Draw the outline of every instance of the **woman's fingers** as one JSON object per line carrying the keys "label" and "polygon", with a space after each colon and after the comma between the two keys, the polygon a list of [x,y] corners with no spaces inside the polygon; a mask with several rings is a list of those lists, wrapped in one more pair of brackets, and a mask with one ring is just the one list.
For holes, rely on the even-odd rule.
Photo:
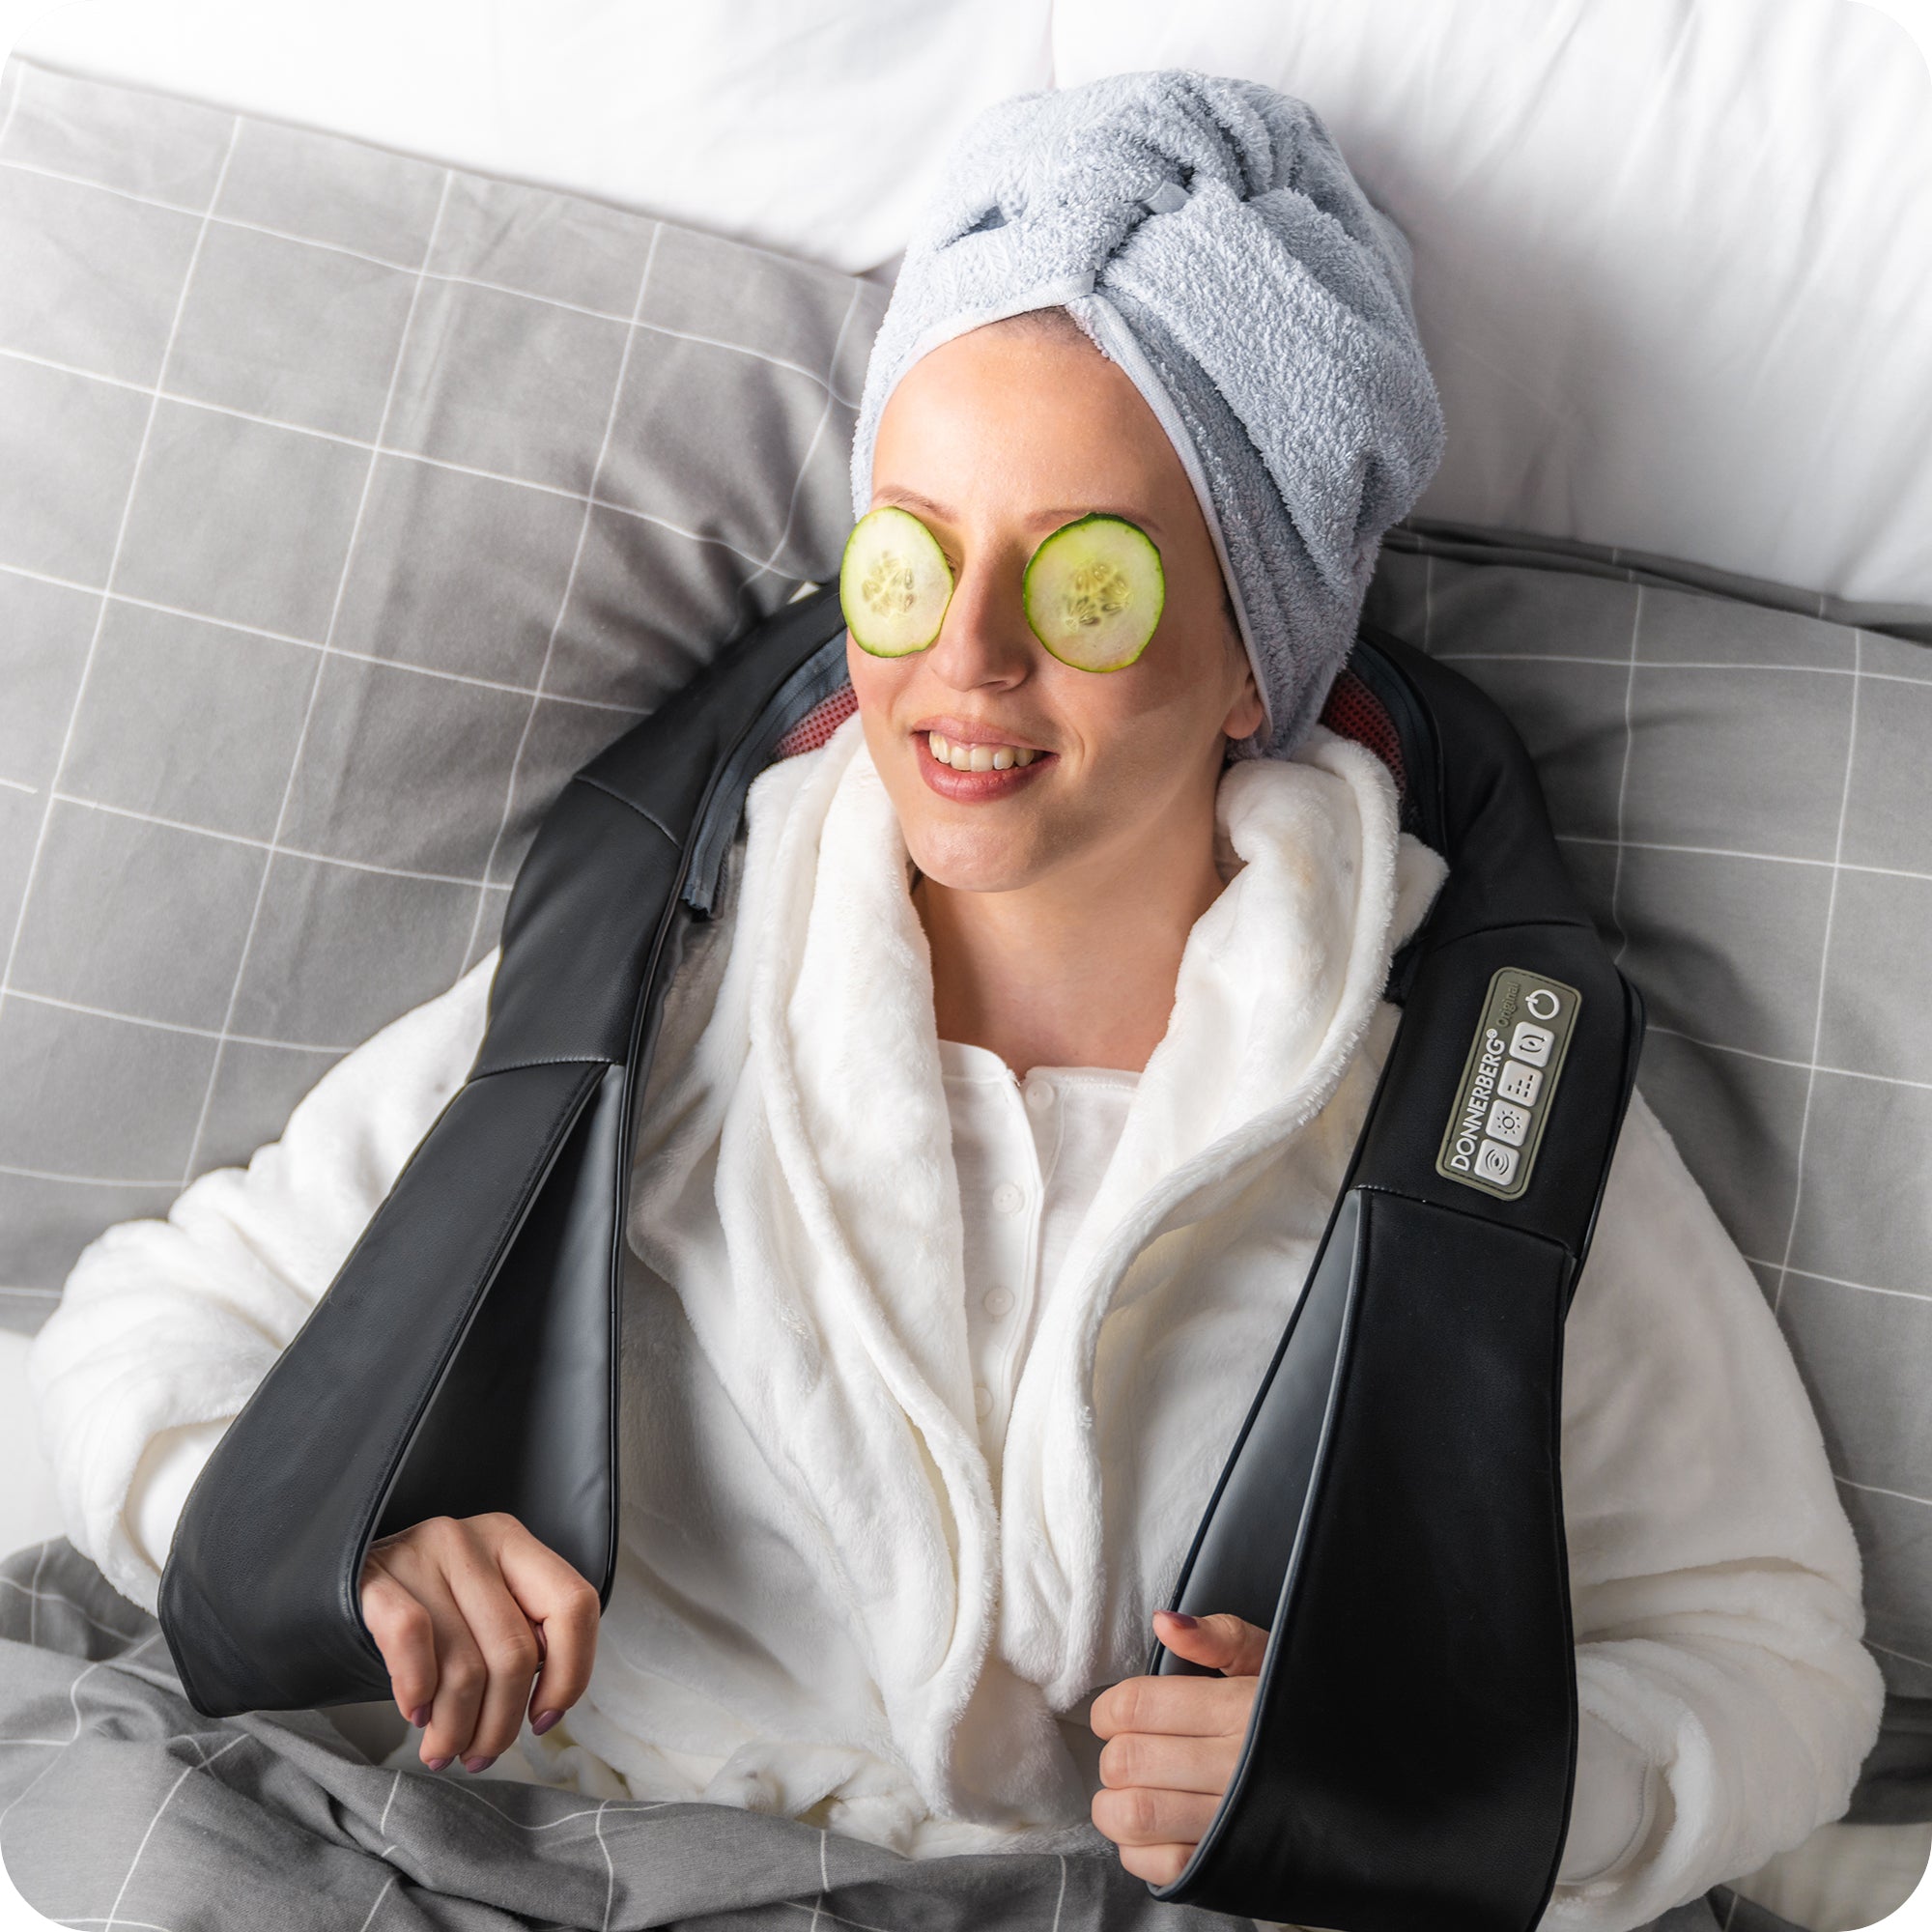
{"label": "woman's fingers", "polygon": [[[408,1687],[396,1700],[412,1695],[411,1723],[426,1703],[429,1709],[420,1755],[431,1770],[439,1770],[468,1747],[490,1674],[450,1586],[450,1572],[463,1566],[468,1534],[451,1517],[433,1517],[373,1546],[363,1568],[363,1616],[395,1680],[399,1669],[371,1619],[371,1603],[380,1608],[387,1593],[383,1586],[384,1577],[415,1605],[415,1617],[407,1620],[410,1634]],[[433,1663],[426,1688],[414,1661],[421,1651],[420,1621],[428,1621]],[[401,1610],[391,1615],[397,1626],[406,1621]]]}
{"label": "woman's fingers", "polygon": [[1107,1741],[1098,1756],[1098,1771],[1104,1785],[1116,1788],[1141,1786],[1219,1797],[1229,1786],[1244,1742],[1240,1733],[1197,1737],[1125,1732]]}
{"label": "woman's fingers", "polygon": [[506,1513],[465,1519],[434,1518],[373,1546],[363,1573],[363,1616],[388,1668],[399,1709],[424,1731],[420,1757],[433,1770],[460,1757],[471,1771],[483,1769],[516,1740],[527,1710],[544,1730],[584,1692],[594,1661],[600,1605],[596,1590],[570,1565]]}
{"label": "woman's fingers", "polygon": [[420,1750],[423,1763],[439,1770],[469,1751],[489,1681],[489,1665],[472,1632],[467,1606],[458,1599],[458,1579],[475,1568],[478,1560],[466,1522],[440,1517],[414,1526],[409,1531],[413,1560],[407,1577],[430,1617],[436,1637],[439,1667],[438,1685]]}
{"label": "woman's fingers", "polygon": [[497,1558],[507,1587],[538,1637],[540,1669],[527,1707],[533,1722],[547,1728],[584,1692],[593,1666],[601,1607],[597,1591],[571,1564],[529,1533],[515,1518],[507,1517],[482,1519],[496,1541]]}
{"label": "woman's fingers", "polygon": [[469,1771],[479,1771],[515,1741],[522,1725],[526,1702],[539,1661],[538,1645],[529,1620],[509,1589],[500,1566],[497,1540],[484,1518],[466,1523],[467,1545],[449,1570],[450,1587],[482,1663],[482,1681],[471,1730],[455,1748]]}
{"label": "woman's fingers", "polygon": [[1119,1847],[1122,1867],[1153,1886],[1170,1884],[1184,1868],[1222,1803],[1239,1758],[1252,1714],[1268,1634],[1231,1615],[1183,1620],[1162,1611],[1154,1628],[1162,1642],[1188,1661],[1215,1667],[1219,1676],[1144,1674],[1111,1686],[1092,1701],[1089,1725],[1104,1742],[1098,1764],[1103,1786],[1092,1799],[1092,1822]]}
{"label": "woman's fingers", "polygon": [[1163,1609],[1155,1612],[1154,1635],[1168,1648],[1188,1662],[1217,1667],[1230,1676],[1258,1675],[1265,1655],[1269,1633],[1229,1612],[1194,1617]]}
{"label": "woman's fingers", "polygon": [[1096,1828],[1120,1846],[1149,1848],[1165,1845],[1192,1846],[1200,1840],[1219,1808],[1219,1795],[1144,1786],[1121,1788],[1103,1787],[1093,1796],[1090,1814]]}
{"label": "woman's fingers", "polygon": [[1252,1677],[1220,1677],[1144,1675],[1120,1681],[1094,1697],[1090,1708],[1089,1725],[1103,1741],[1127,1732],[1168,1733],[1185,1736],[1244,1735],[1259,1680]]}
{"label": "woman's fingers", "polygon": [[375,1547],[365,1564],[361,1599],[362,1616],[390,1674],[391,1688],[401,1714],[412,1724],[425,1724],[438,1683],[438,1664],[434,1627],[428,1612],[407,1586],[385,1567],[384,1547]]}
{"label": "woman's fingers", "polygon": [[1163,1886],[1173,1883],[1188,1863],[1196,1849],[1196,1842],[1165,1843],[1149,1846],[1122,1846],[1118,1854],[1123,1870],[1152,1886]]}

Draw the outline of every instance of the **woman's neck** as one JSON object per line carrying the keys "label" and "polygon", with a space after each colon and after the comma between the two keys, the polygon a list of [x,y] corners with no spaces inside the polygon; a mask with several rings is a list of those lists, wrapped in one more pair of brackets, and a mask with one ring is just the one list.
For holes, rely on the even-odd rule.
{"label": "woman's neck", "polygon": [[1208,836],[1170,841],[1168,851],[1097,855],[1072,875],[1061,871],[1033,886],[1007,892],[960,892],[921,876],[913,895],[931,952],[939,1037],[991,1049],[1022,1077],[1034,1065],[1100,1066],[1140,1072],[1168,1029],[1182,952],[1193,925],[1224,887],[1213,861],[1211,809]]}

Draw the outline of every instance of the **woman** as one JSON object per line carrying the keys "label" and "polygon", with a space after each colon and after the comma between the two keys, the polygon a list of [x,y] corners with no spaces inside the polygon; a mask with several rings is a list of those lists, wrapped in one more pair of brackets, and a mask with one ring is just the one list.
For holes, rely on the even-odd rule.
{"label": "woman", "polygon": [[[639,1797],[695,1797],[782,1811],[911,1852],[1113,1845],[1129,1872],[1161,1884],[1184,1864],[1234,1772],[1265,1634],[1229,1616],[1190,1623],[1157,1611],[1315,1249],[1395,1027],[1380,986],[1444,870],[1398,823],[1389,775],[1313,721],[1349,643],[1377,542],[1435,465],[1441,426],[1407,306],[1405,253],[1304,107],[1250,84],[1151,74],[1009,103],[975,125],[909,254],[871,361],[854,455],[855,508],[902,510],[941,590],[929,637],[893,657],[847,639],[857,718],[753,785],[723,911],[679,970],[639,1124],[624,1321],[623,1550],[602,1630],[590,1586],[508,1518],[417,1524],[371,1552],[362,1605],[422,1759]],[[1878,1722],[1880,1677],[1862,1647],[1858,1557],[1793,1362],[1753,1281],[1640,1094],[1634,1101],[1567,1328],[1562,1449],[1582,1725],[1574,1817],[1549,1920],[1613,1932],[1744,1872],[1840,1812]],[[249,1169],[204,1176],[162,1222],[114,1229],[84,1255],[34,1352],[36,1385],[71,1533],[120,1588],[148,1606],[183,1494],[215,1437],[326,1283],[475,1053],[494,957],[334,1067]],[[1162,588],[1139,654],[1100,671],[1049,649],[1022,591],[1044,540],[1094,513],[1128,526],[1157,552]],[[1220,1676],[1140,1677],[1150,1634]]]}

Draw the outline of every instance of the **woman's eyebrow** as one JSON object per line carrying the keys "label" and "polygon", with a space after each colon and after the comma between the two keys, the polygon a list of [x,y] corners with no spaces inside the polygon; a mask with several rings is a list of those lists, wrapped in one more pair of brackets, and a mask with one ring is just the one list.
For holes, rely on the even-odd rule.
{"label": "woman's eyebrow", "polygon": [[[1091,502],[1084,505],[1038,510],[1024,519],[1029,527],[1058,526],[1089,514],[1100,514],[1119,518],[1158,536],[1160,532],[1158,523],[1144,511]],[[956,512],[921,493],[889,485],[879,493],[879,502],[921,510],[947,524],[956,523]]]}

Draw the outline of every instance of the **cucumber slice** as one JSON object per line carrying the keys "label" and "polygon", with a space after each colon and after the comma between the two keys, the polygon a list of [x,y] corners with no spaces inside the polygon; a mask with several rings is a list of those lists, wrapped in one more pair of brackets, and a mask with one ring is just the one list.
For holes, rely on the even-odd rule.
{"label": "cucumber slice", "polygon": [[880,506],[861,518],[850,534],[842,557],[839,584],[842,611],[854,640],[869,654],[895,658],[923,650],[936,639],[954,586],[952,571],[935,537],[918,518],[897,506]]}
{"label": "cucumber slice", "polygon": [[1037,546],[1023,578],[1025,606],[1030,625],[1049,653],[1068,665],[1092,671],[1112,671],[1135,663],[1155,631],[1164,604],[1164,575],[1157,547],[1136,525],[1118,517],[1094,512],[1060,527]]}

